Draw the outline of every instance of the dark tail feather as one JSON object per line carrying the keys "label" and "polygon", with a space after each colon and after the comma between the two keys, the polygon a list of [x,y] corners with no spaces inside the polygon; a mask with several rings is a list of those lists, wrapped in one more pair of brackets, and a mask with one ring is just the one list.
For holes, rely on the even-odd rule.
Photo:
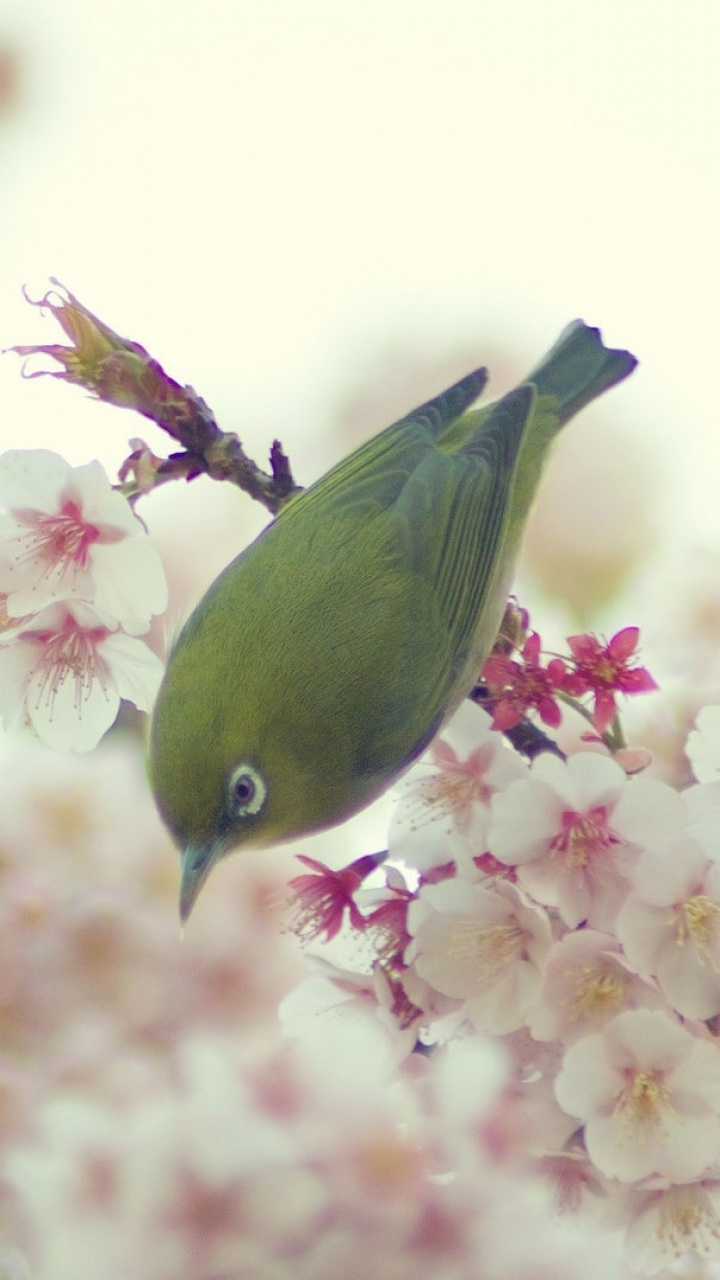
{"label": "dark tail feather", "polygon": [[628,376],[637,365],[637,359],[628,351],[604,347],[599,329],[587,326],[582,320],[575,320],[567,327],[541,362],[525,379],[536,386],[539,396],[554,396],[558,403],[557,410],[561,425],[598,396]]}

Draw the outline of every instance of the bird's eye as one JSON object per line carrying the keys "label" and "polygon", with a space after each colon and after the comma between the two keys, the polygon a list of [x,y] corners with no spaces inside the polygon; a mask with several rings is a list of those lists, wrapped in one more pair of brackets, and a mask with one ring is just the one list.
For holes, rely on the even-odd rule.
{"label": "bird's eye", "polygon": [[228,796],[231,810],[233,817],[253,816],[259,813],[264,804],[267,790],[261,775],[254,767],[246,763],[242,763],[235,768],[230,777],[228,785]]}

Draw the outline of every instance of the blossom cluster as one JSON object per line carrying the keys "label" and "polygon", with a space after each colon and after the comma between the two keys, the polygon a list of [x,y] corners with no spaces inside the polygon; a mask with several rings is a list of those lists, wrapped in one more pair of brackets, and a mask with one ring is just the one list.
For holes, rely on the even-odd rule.
{"label": "blossom cluster", "polygon": [[260,851],[227,864],[221,894],[209,894],[183,938],[175,925],[176,861],[144,784],[142,762],[130,737],[117,735],[86,758],[56,755],[31,739],[0,752],[7,797],[0,811],[0,936],[2,948],[0,1094],[0,1180],[3,1196],[0,1265],[2,1280],[127,1280],[334,1280],[339,1274],[351,1280],[537,1280],[618,1280],[617,1249],[591,1227],[580,1236],[552,1217],[550,1201],[527,1161],[522,1124],[502,1047],[469,1038],[436,1057],[409,1053],[379,1025],[370,1004],[353,1019],[317,1020],[302,1037],[283,1038],[277,1020],[278,1001],[302,978],[303,958],[294,938],[281,930],[286,862]]}
{"label": "blossom cluster", "polygon": [[28,722],[42,740],[58,750],[90,751],[114,722],[122,697],[146,711],[151,707],[162,673],[162,663],[139,637],[148,630],[152,617],[166,608],[167,592],[160,558],[127,499],[113,488],[98,461],[75,467],[50,450],[11,450],[0,456],[0,713],[7,727]]}
{"label": "blossom cluster", "polygon": [[[485,664],[483,676],[494,711],[492,728],[506,730],[515,727],[529,710],[536,710],[545,726],[557,728],[561,721],[560,695],[575,700],[591,694],[593,701],[592,711],[588,716],[597,734],[606,734],[617,716],[617,695],[650,692],[657,688],[656,682],[646,668],[638,666],[634,660],[639,638],[638,627],[627,627],[616,633],[605,646],[594,636],[585,634],[568,637],[569,659],[555,655],[544,663],[541,654],[541,638],[537,632],[528,632],[526,612],[509,606],[508,612],[522,632],[513,642],[508,643],[502,637]],[[514,647],[518,656],[510,656]]]}
{"label": "blossom cluster", "polygon": [[[389,835],[388,861],[365,859],[338,873],[316,863],[294,881],[293,923],[300,938],[324,942],[324,951],[308,957],[316,972],[282,1007],[290,1028],[301,1028],[321,1011],[350,1018],[371,1008],[400,1055],[419,1050],[441,1058],[449,1045],[491,1037],[507,1053],[516,1111],[539,1178],[551,1187],[557,1211],[579,1222],[598,1221],[624,1239],[624,1257],[635,1272],[671,1275],[679,1259],[720,1259],[720,809],[718,709],[705,710],[687,748],[703,780],[681,792],[647,772],[631,777],[598,736],[577,740],[570,752],[543,751],[530,762],[510,748],[482,708],[468,702],[401,784]],[[623,668],[638,638],[629,628],[614,645],[618,680],[604,694],[626,691]],[[598,655],[588,639],[571,647],[578,663]],[[607,699],[599,718],[608,724]]]}

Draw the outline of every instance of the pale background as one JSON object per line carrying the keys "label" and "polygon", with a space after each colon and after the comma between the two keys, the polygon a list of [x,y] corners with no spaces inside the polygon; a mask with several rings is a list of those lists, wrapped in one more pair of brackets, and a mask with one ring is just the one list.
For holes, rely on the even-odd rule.
{"label": "pale background", "polygon": [[[717,397],[720,187],[719,11],[713,0],[661,5],[640,0],[603,3],[366,0],[361,6],[323,0],[180,4],[175,0],[129,0],[113,6],[88,0],[1,0],[0,33],[7,63],[0,131],[0,343],[56,340],[55,328],[22,302],[23,284],[38,298],[54,274],[118,331],[144,343],[177,379],[191,382],[261,462],[273,435],[279,434],[304,482],[356,442],[469,368],[488,361],[500,390],[536,360],[568,320],[579,314],[640,356],[641,370],[568,433],[569,468],[554,470],[533,545],[549,576],[607,544],[612,574],[640,548],[655,577],[648,601],[630,573],[635,595],[597,615],[605,627],[642,622],[651,651],[662,646],[656,600],[666,609],[702,560],[704,605],[714,611],[716,545],[720,546],[720,458]],[[76,463],[96,455],[114,472],[134,434],[160,449],[165,441],[152,426],[52,381],[22,382],[14,356],[0,360],[1,445],[57,447]],[[141,509],[167,556],[178,611],[263,523],[263,513],[242,496],[203,482],[153,496]],[[587,622],[587,601],[556,624]]]}
{"label": "pale background", "polygon": [[[145,344],[175,378],[192,383],[260,461],[278,433],[304,483],[354,444],[476,364],[488,362],[500,390],[522,375],[578,314],[642,358],[639,372],[569,429],[547,477],[519,581],[542,637],[641,623],[646,662],[663,683],[663,693],[636,700],[656,771],[684,780],[683,741],[696,708],[720,696],[720,461],[717,383],[720,195],[719,0],[436,0],[203,0],[0,0],[0,344],[58,341],[57,327],[23,302],[22,286],[39,298],[55,275],[119,332]],[[29,1249],[59,1260],[38,1275],[114,1275],[114,1253],[138,1259],[123,1274],[155,1277],[186,1225],[172,1180],[205,1156],[218,1133],[221,1171],[237,1125],[217,1063],[239,1037],[252,1048],[259,1026],[277,1043],[277,1003],[305,971],[297,937],[287,933],[287,880],[301,870],[288,850],[232,858],[210,878],[181,944],[176,923],[177,859],[153,812],[136,739],[119,732],[89,757],[59,757],[0,736],[0,933],[3,957],[1,1146],[22,1142],[37,1155]],[[53,380],[22,381],[15,356],[0,358],[0,448],[52,446],[78,464],[98,455],[112,475],[137,434],[160,451],[165,438],[148,423]],[[140,508],[164,553],[173,590],[170,624],[263,522],[263,512],[240,493],[204,480],[151,495]],[[386,846],[392,799],[388,795],[357,819],[306,844],[305,852],[336,866]],[[183,1062],[207,1029],[224,1037],[189,1111]],[[362,1114],[342,1059],[328,1096],[347,1175],[344,1118]],[[40,1127],[71,1090],[89,1107],[67,1116],[51,1142]],[[0,1271],[9,1275],[3,1248],[17,1239],[11,1211],[2,1209]],[[401,1167],[390,1146],[378,1175],[389,1188]],[[513,1121],[500,1118],[499,1139],[513,1141]],[[117,1214],[107,1190],[124,1187]],[[254,1117],[242,1150],[258,1141]]]}

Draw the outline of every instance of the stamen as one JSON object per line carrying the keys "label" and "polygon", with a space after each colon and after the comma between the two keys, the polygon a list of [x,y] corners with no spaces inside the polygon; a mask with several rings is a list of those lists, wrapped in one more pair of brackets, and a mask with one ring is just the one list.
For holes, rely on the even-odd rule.
{"label": "stamen", "polygon": [[639,1069],[628,1073],[626,1082],[616,1094],[617,1101],[613,1114],[622,1122],[628,1139],[642,1146],[647,1141],[661,1140],[667,1135],[659,1132],[665,1116],[674,1114],[671,1092],[665,1084],[661,1074],[650,1070]]}
{"label": "stamen", "polygon": [[479,928],[475,921],[465,919],[458,922],[452,934],[447,953],[450,958],[458,960],[474,960],[477,966],[479,979],[494,979],[498,972],[512,965],[523,952],[525,934],[515,919]]}
{"label": "stamen", "polygon": [[15,513],[17,519],[29,528],[27,532],[13,540],[19,549],[15,556],[16,565],[44,563],[44,578],[55,574],[61,580],[75,569],[85,570],[88,564],[90,547],[100,538],[100,531],[96,526],[83,520],[81,509],[75,502],[66,501],[57,513],[52,515],[31,511]]}
{"label": "stamen", "polygon": [[565,1002],[569,1019],[573,1022],[597,1017],[622,1008],[625,994],[625,983],[619,969],[587,966],[577,974],[573,999]]}
{"label": "stamen", "polygon": [[676,943],[682,947],[688,940],[695,949],[701,963],[706,964],[716,973],[720,972],[718,961],[711,949],[711,944],[716,936],[720,914],[720,905],[706,895],[698,894],[681,904],[677,916],[677,930]]}

